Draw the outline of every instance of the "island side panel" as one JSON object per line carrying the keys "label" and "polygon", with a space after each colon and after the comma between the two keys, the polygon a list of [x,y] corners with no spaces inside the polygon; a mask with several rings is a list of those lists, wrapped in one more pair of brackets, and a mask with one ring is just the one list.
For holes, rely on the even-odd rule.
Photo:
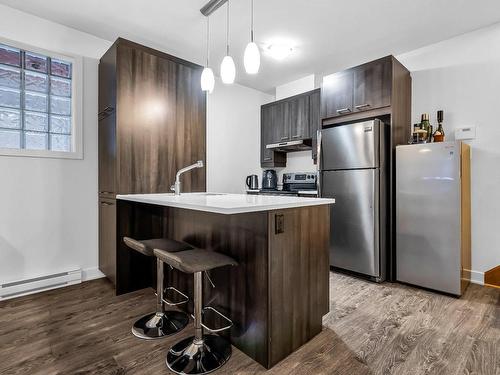
{"label": "island side panel", "polygon": [[270,278],[269,282],[270,310],[269,315],[271,340],[269,358],[269,368],[274,365],[321,332],[322,328],[322,318],[329,310],[329,252],[328,248],[330,227],[330,210],[328,205],[273,211],[269,212],[269,270]]}
{"label": "island side panel", "polygon": [[[268,237],[267,211],[228,215],[174,208],[165,208],[164,233],[166,237],[186,242],[197,247],[226,254],[234,258],[240,264],[235,267],[226,267],[210,271],[210,276],[215,284],[214,289],[204,277],[204,305],[209,305],[219,310],[233,320],[234,325],[231,330],[220,334],[230,338],[233,345],[264,366],[268,367]],[[192,297],[193,276],[174,270],[168,269],[168,278],[167,283],[175,286]],[[220,325],[224,323],[207,320],[206,323],[210,325],[216,324]],[[186,308],[192,312],[192,300]]]}

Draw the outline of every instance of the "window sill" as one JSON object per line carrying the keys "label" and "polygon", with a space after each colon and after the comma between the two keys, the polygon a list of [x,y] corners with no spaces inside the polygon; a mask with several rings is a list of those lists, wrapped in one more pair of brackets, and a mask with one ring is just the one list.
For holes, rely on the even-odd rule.
{"label": "window sill", "polygon": [[15,149],[10,149],[0,148],[0,156],[30,157],[37,158],[43,158],[66,159],[77,159],[75,160],[83,159],[83,152],[79,151],[71,152],[51,151],[47,150],[37,150]]}

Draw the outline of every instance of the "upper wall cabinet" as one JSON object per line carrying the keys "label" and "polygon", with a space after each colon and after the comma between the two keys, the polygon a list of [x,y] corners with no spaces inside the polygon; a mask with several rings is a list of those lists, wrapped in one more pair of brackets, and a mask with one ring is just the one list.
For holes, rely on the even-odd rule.
{"label": "upper wall cabinet", "polygon": [[297,97],[293,100],[286,102],[288,106],[288,110],[287,112],[288,116],[285,121],[288,125],[288,136],[287,140],[307,139],[311,138],[310,125],[310,120],[309,105],[310,99],[309,95],[306,95]]}
{"label": "upper wall cabinet", "polygon": [[393,65],[395,60],[391,55],[341,72],[339,72],[325,77],[322,88],[321,95],[321,117],[324,119],[329,119],[381,108],[391,106],[391,99],[393,80]]}
{"label": "upper wall cabinet", "polygon": [[282,167],[286,165],[286,155],[266,148],[267,144],[277,143],[281,141],[281,138],[286,138],[283,134],[285,130],[285,113],[289,108],[281,103],[275,103],[261,107],[261,167]]}
{"label": "upper wall cabinet", "polygon": [[267,149],[266,145],[299,140],[307,140],[310,144],[314,141],[319,124],[319,89],[301,94],[275,102],[267,104],[261,107],[261,167],[282,167],[286,166],[286,154]]}
{"label": "upper wall cabinet", "polygon": [[361,111],[389,106],[391,103],[391,59],[385,58],[357,67],[353,70],[354,80],[353,111]]}
{"label": "upper wall cabinet", "polygon": [[322,102],[321,110],[322,118],[334,117],[353,112],[353,99],[354,77],[354,73],[352,70],[348,70],[330,75],[324,80],[321,95],[322,99],[321,104]]}

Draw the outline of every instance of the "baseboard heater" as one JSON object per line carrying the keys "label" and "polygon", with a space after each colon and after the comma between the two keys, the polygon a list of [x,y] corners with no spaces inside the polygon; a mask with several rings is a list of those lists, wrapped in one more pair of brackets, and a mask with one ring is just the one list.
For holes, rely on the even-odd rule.
{"label": "baseboard heater", "polygon": [[80,283],[82,282],[82,272],[81,268],[76,270],[73,270],[49,275],[6,283],[0,285],[0,301],[22,296],[49,290]]}

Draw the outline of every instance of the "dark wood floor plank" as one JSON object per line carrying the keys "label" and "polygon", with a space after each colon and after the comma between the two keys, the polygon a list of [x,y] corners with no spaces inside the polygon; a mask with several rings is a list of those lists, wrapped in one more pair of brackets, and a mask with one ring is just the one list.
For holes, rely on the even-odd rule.
{"label": "dark wood floor plank", "polygon": [[[317,375],[366,375],[370,374],[427,375],[500,375],[500,290],[471,285],[464,296],[459,299],[398,284],[376,284],[344,275],[331,273],[331,311],[324,319],[324,329],[319,335],[268,371],[234,347],[230,361],[217,374],[257,375],[262,374]],[[150,288],[117,297],[107,280],[96,280],[78,285],[0,303],[0,375],[62,375],[85,374],[108,375],[151,375],[170,374],[165,365],[166,354],[171,344],[193,333],[190,327],[176,336],[160,340],[145,341],[135,338],[130,331],[134,320],[154,309],[156,297]]]}

